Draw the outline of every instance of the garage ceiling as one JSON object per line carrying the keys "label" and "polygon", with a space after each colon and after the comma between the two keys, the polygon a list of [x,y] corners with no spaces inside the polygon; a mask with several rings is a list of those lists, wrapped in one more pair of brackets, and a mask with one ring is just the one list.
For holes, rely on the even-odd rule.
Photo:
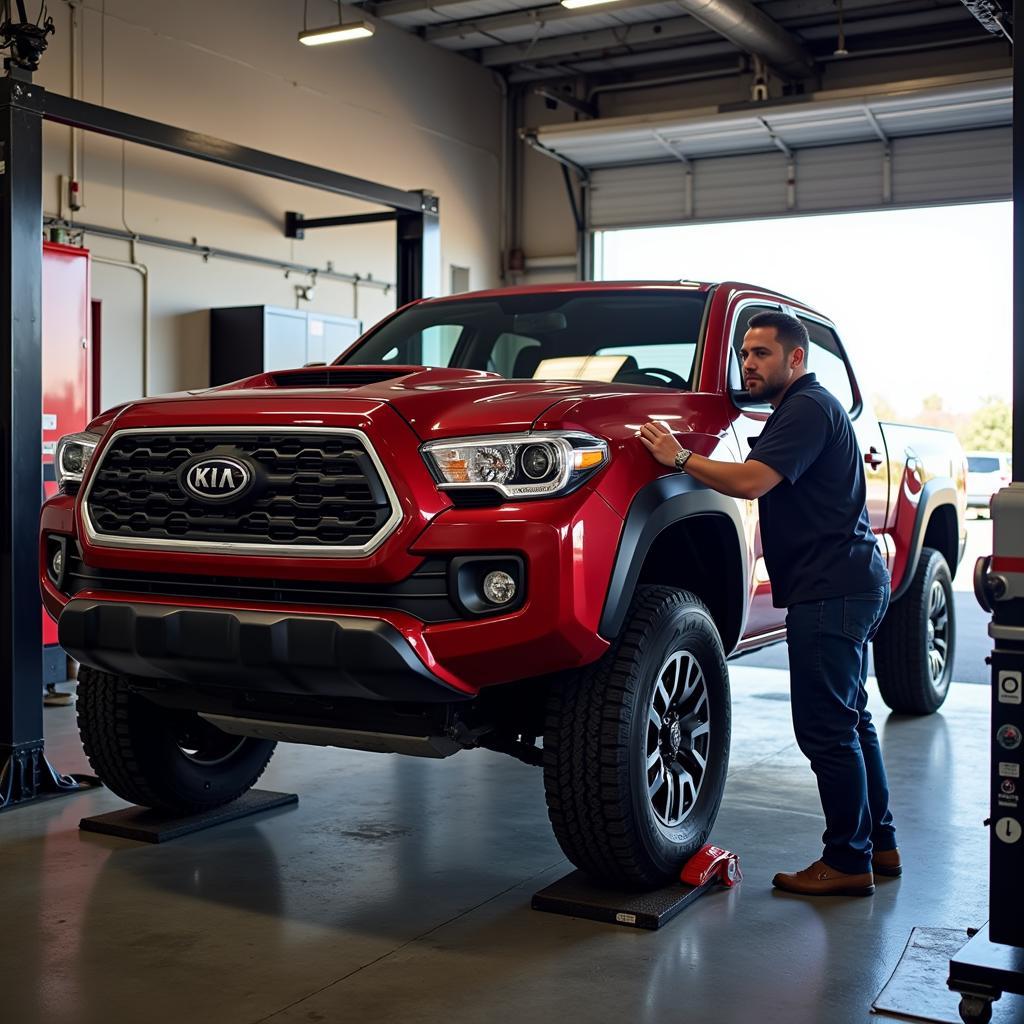
{"label": "garage ceiling", "polygon": [[[751,43],[752,32],[772,39],[771,54],[760,51],[789,77],[799,77],[799,61],[806,59],[809,66],[842,58],[841,49],[860,56],[959,45],[1000,45],[1001,33],[993,17],[1003,9],[996,0],[841,0],[843,43],[839,39],[840,6],[835,0],[670,0],[619,0],[598,6],[570,9],[556,3],[525,0],[367,0],[355,6],[448,50],[459,52],[506,75],[510,82],[602,75],[620,70],[647,70],[700,62],[735,62],[739,56],[758,51]],[[990,15],[987,29],[981,20],[986,10]]]}

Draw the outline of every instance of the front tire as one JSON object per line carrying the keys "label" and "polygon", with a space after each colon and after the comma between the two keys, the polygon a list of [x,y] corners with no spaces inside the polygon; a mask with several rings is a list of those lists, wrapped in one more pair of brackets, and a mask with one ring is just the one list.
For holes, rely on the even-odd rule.
{"label": "front tire", "polygon": [[681,865],[705,843],[716,818],[724,790],[730,742],[730,708],[728,675],[722,642],[708,610],[692,593],[661,586],[639,587],[620,635],[599,662],[552,690],[548,703],[544,743],[544,779],[550,821],[563,852],[582,871],[609,884],[655,888],[677,878]]}
{"label": "front tire", "polygon": [[894,711],[921,716],[935,712],[945,701],[952,677],[955,652],[955,612],[951,573],[943,555],[935,549],[923,548],[909,587],[900,598],[891,605],[874,640],[874,664],[880,692],[887,705]]}
{"label": "front tire", "polygon": [[126,801],[178,815],[198,812],[231,802],[253,786],[264,770],[276,745],[271,741],[231,736],[215,728],[194,713],[164,709],[131,690],[125,678],[81,665],[78,676],[78,724],[85,752],[96,774],[107,787]]}

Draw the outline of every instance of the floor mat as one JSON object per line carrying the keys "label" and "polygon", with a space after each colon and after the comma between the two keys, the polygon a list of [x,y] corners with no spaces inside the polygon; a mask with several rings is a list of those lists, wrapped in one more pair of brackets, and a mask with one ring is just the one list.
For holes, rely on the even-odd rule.
{"label": "floor mat", "polygon": [[[872,1004],[872,1012],[903,1020],[931,1022],[935,1024],[963,1024],[958,1010],[960,995],[948,989],[949,961],[968,941],[967,928],[930,928],[914,927],[906,947],[892,975]],[[1020,996],[1005,995],[993,1004],[992,1024],[1016,1022],[1021,1020],[1022,1004]]]}

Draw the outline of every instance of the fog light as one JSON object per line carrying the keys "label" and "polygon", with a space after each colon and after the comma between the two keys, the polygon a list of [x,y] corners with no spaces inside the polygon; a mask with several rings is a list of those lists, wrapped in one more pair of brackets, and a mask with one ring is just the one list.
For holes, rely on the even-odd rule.
{"label": "fog light", "polygon": [[63,550],[59,546],[54,553],[51,560],[51,566],[53,577],[58,580],[61,578],[63,570]]}
{"label": "fog light", "polygon": [[488,601],[498,605],[506,604],[516,596],[516,584],[511,575],[502,571],[492,571],[485,576],[483,583],[483,592]]}

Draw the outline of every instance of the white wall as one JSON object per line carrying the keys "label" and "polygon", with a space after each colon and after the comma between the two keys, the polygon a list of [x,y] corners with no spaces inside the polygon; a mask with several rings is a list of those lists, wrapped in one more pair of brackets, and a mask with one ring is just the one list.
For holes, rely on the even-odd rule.
{"label": "white wall", "polygon": [[[489,71],[381,22],[373,39],[318,48],[297,44],[303,20],[303,0],[86,0],[78,6],[74,94],[84,100],[402,189],[430,189],[441,201],[442,288],[447,288],[449,264],[469,267],[471,288],[493,286],[499,275],[499,209],[500,89]],[[86,133],[77,133],[84,207],[75,216],[78,221],[323,267],[330,260],[337,271],[395,281],[393,224],[314,230],[301,242],[283,237],[283,214],[294,209],[312,217],[371,211],[365,204]],[[200,257],[139,244],[133,258],[147,267],[151,286],[151,392],[159,393],[207,383],[207,308],[251,303],[296,306],[294,284],[309,282],[273,269]],[[103,302],[102,402],[105,406],[141,395],[141,276],[131,270],[95,264],[93,297]],[[368,326],[395,307],[394,292],[320,279],[310,309],[362,318]],[[57,29],[35,79],[47,90],[72,95],[71,8],[50,0]],[[44,130],[44,208],[49,215],[59,212],[59,175],[71,173],[71,130],[47,123]],[[85,243],[96,255],[131,260],[130,244],[87,233]],[[335,22],[338,7],[327,0],[309,0],[310,27]]]}

